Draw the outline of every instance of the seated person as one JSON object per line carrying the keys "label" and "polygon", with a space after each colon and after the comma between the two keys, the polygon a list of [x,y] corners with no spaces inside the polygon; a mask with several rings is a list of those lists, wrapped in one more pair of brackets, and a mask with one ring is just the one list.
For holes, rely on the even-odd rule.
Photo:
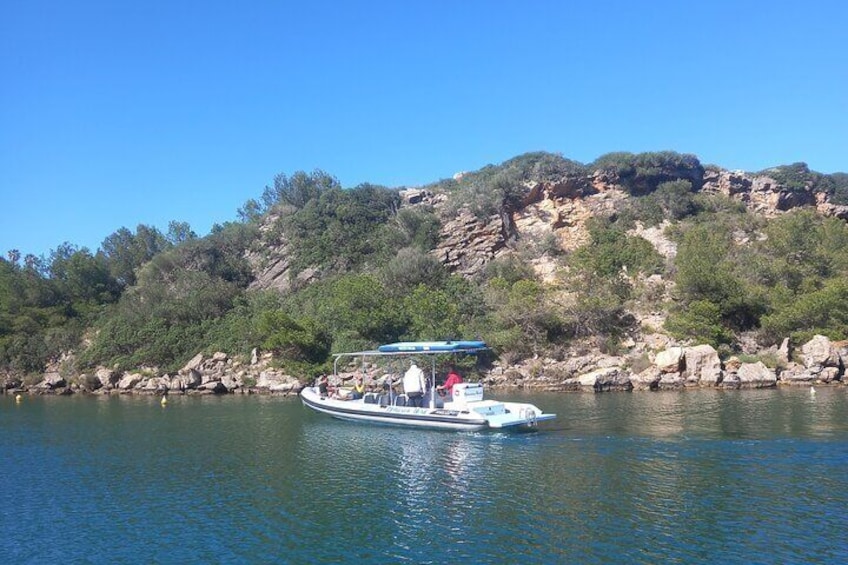
{"label": "seated person", "polygon": [[339,387],[329,385],[328,375],[322,375],[317,381],[317,386],[320,397],[323,399],[329,398],[333,399],[346,400],[350,399],[351,391],[339,388]]}
{"label": "seated person", "polygon": [[348,398],[353,400],[363,398],[365,390],[365,386],[363,378],[359,373],[354,378],[353,386]]}
{"label": "seated person", "polygon": [[409,397],[409,405],[415,407],[423,407],[423,398],[425,390],[425,381],[423,371],[413,362],[403,377],[403,381],[404,393]]}
{"label": "seated person", "polygon": [[437,386],[438,393],[442,396],[446,396],[452,399],[452,390],[454,385],[462,383],[463,379],[453,366],[451,366],[448,373],[444,384]]}

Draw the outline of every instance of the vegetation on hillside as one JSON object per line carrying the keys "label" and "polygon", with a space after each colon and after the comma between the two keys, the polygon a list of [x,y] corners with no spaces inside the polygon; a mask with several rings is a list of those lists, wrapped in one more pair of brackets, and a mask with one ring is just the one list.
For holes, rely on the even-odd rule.
{"label": "vegetation on hillside", "polygon": [[802,192],[808,190],[814,192],[822,192],[828,194],[834,204],[848,205],[848,174],[844,173],[824,174],[810,170],[807,164],[803,162],[799,162],[789,165],[784,165],[771,168],[761,171],[755,174],[769,176],[790,191]]}
{"label": "vegetation on hillside", "polygon": [[[0,262],[0,372],[35,373],[67,351],[75,351],[78,371],[101,365],[123,369],[150,367],[172,372],[199,351],[248,355],[254,346],[274,353],[282,367],[306,376],[326,369],[330,351],[364,348],[386,341],[481,336],[508,362],[534,355],[557,355],[572,344],[590,342],[611,353],[636,325],[635,312],[667,311],[666,331],[677,338],[711,344],[730,352],[742,331],[754,335],[765,345],[789,337],[801,341],[819,332],[835,339],[848,339],[848,224],[800,209],[769,220],[750,214],[740,203],[698,192],[704,169],[695,156],[664,152],[638,154],[610,153],[587,165],[546,153],[531,153],[427,187],[446,196],[440,211],[425,204],[403,207],[397,190],[366,184],[346,190],[325,171],[278,175],[258,200],[250,200],[238,211],[239,221],[215,227],[210,235],[199,239],[184,222],[171,222],[167,234],[141,224],[134,232],[122,227],[106,238],[97,252],[65,243],[44,259],[11,251]],[[429,253],[436,245],[443,215],[466,207],[482,218],[519,209],[534,182],[568,180],[580,186],[596,173],[614,176],[631,196],[612,215],[591,220],[587,244],[567,254],[553,242],[537,242],[489,263],[473,280],[451,273]],[[791,190],[825,191],[835,202],[848,202],[848,174],[822,175],[798,163],[763,171]],[[266,256],[270,248],[286,250],[293,277],[309,269],[309,284],[294,284],[288,292],[250,290],[256,271],[246,257]],[[665,259],[632,229],[665,225],[665,233],[678,244],[674,260]],[[538,279],[531,264],[543,255],[557,264],[560,273],[555,284]],[[670,296],[647,281],[656,274],[673,283]]]}

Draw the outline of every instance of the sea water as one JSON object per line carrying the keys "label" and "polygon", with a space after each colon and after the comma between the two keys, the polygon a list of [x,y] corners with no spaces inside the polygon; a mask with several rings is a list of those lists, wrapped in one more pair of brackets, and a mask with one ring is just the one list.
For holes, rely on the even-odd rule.
{"label": "sea water", "polygon": [[0,563],[533,563],[848,563],[848,488],[848,388],[821,388],[816,395],[800,388],[758,391],[695,391],[652,393],[505,395],[559,415],[531,434],[434,432],[338,421],[304,408],[296,398],[250,396],[172,397],[164,408],[155,397],[24,397],[20,403],[0,395]]}

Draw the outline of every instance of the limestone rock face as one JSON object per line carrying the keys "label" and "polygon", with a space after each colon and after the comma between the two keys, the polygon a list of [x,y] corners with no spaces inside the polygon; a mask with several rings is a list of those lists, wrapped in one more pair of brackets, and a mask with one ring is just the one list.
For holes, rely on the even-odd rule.
{"label": "limestone rock face", "polygon": [[612,186],[626,186],[631,194],[638,195],[648,194],[658,185],[669,181],[688,180],[695,191],[700,190],[704,181],[705,171],[698,159],[691,155],[674,164],[666,163],[658,167],[654,173],[648,176],[637,178],[632,175],[623,175],[613,170],[605,169],[594,171],[592,178],[592,185],[600,189]]}
{"label": "limestone rock face", "polygon": [[481,272],[489,262],[506,249],[507,239],[512,231],[507,218],[500,215],[491,216],[483,220],[479,219],[467,210],[461,210],[456,217],[446,222],[442,227],[438,246],[432,251],[433,255],[453,272],[466,276],[472,276]]}
{"label": "limestone rock face", "polygon": [[816,206],[817,202],[812,190],[789,190],[770,177],[761,175],[751,175],[740,172],[709,170],[704,173],[703,192],[722,194],[730,198],[741,202],[754,211],[769,216],[800,206]]}
{"label": "limestone rock face", "polygon": [[640,237],[651,243],[658,253],[667,259],[672,259],[676,257],[677,249],[677,244],[666,236],[666,230],[672,223],[666,220],[657,226],[645,227],[638,221],[635,229],[628,231],[628,235]]}
{"label": "limestone rock face", "polygon": [[399,194],[405,205],[412,205],[429,202],[433,199],[433,193],[427,190],[411,188],[411,189],[400,190]]}

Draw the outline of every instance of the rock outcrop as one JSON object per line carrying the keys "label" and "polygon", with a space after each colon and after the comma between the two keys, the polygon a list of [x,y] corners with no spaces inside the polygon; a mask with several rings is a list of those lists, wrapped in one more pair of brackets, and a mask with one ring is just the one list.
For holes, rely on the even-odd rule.
{"label": "rock outcrop", "polygon": [[752,211],[771,217],[794,208],[805,206],[815,207],[817,203],[814,193],[810,190],[789,190],[770,177],[761,175],[752,175],[738,171],[734,172],[722,170],[707,170],[704,175],[703,192],[708,193],[721,194],[731,199],[742,202]]}
{"label": "rock outcrop", "polygon": [[512,228],[504,216],[494,215],[484,219],[479,219],[467,210],[461,210],[456,217],[446,222],[440,232],[439,244],[431,253],[453,272],[466,276],[472,276],[481,272],[489,262],[506,249]]}

